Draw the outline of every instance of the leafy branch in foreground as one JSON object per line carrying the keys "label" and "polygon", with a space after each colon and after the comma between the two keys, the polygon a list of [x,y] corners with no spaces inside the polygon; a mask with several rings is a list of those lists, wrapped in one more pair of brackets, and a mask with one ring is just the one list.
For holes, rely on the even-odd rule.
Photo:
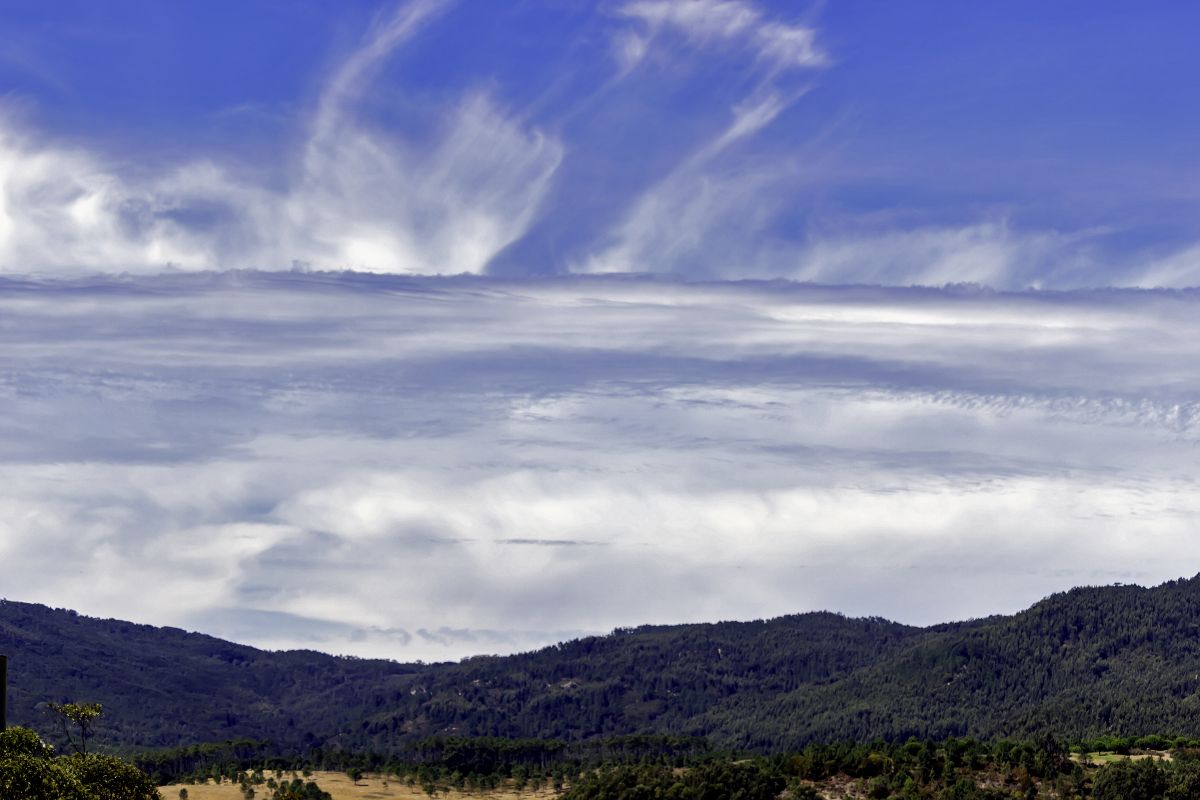
{"label": "leafy branch in foreground", "polygon": [[[92,735],[94,725],[103,713],[103,705],[96,703],[84,704],[70,703],[60,704],[51,702],[46,704],[48,712],[56,717],[61,725],[64,737],[77,753],[86,754],[87,750],[87,739]],[[78,739],[72,734],[73,726],[78,728]]]}

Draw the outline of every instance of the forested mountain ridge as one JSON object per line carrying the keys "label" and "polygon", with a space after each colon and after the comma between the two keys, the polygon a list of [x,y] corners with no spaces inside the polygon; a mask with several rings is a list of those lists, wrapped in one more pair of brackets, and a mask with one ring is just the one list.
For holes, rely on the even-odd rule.
{"label": "forested mountain ridge", "polygon": [[505,657],[476,658],[430,670],[415,680],[407,695],[393,696],[386,708],[363,723],[371,738],[387,740],[417,732],[573,739],[634,733],[718,733],[696,729],[695,721],[707,710],[739,695],[770,696],[830,682],[886,658],[921,630],[880,619],[850,619],[824,611],[764,621],[641,627],[565,643],[531,653]]}
{"label": "forested mountain ridge", "polygon": [[85,617],[72,611],[5,600],[0,602],[0,652],[10,655],[9,722],[53,734],[53,727],[40,708],[47,701],[84,700],[105,705],[104,721],[97,731],[98,738],[110,744],[137,746],[168,746],[233,738],[271,739],[285,745],[303,745],[330,737],[361,717],[362,698],[386,691],[420,667],[392,662],[338,658],[310,651],[273,653],[182,630]]}
{"label": "forested mountain ridge", "polygon": [[1049,597],[1025,611],[965,625],[951,624],[928,628],[900,653],[845,676],[836,683],[768,698],[742,697],[707,714],[709,724],[744,747],[792,747],[815,739],[974,736],[985,738],[1030,736],[1049,731],[1075,738],[1129,732],[1198,731],[1200,723],[1200,577],[1148,589],[1136,586],[1081,588]]}
{"label": "forested mountain ridge", "polygon": [[49,730],[37,704],[68,699],[104,703],[109,711],[99,736],[113,746],[169,746],[234,738],[270,739],[280,750],[332,747],[400,752],[429,735],[463,735],[581,739],[637,732],[706,736],[719,746],[775,751],[821,740],[963,736],[997,739],[1050,732],[1067,737],[1155,733],[1200,734],[1200,577],[1154,587],[1118,586],[1078,589],[1051,596],[1019,614],[921,628],[827,613],[802,614],[770,620],[624,629],[514,656],[470,658],[460,663],[425,665],[341,658],[306,651],[271,653],[187,632],[84,617],[68,611],[9,601],[0,602],[0,651],[11,655],[11,721]]}

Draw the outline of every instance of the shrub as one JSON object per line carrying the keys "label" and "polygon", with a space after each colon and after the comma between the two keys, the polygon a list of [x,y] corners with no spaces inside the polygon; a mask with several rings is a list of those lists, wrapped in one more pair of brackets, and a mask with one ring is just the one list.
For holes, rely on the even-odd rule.
{"label": "shrub", "polygon": [[80,754],[55,758],[51,747],[47,745],[33,732],[23,728],[10,728],[0,733],[0,798],[7,800],[128,800],[159,800],[160,796],[150,779],[138,769],[119,759],[107,756]]}
{"label": "shrub", "polygon": [[95,754],[77,754],[58,759],[64,766],[75,774],[89,791],[107,800],[156,800],[159,796],[156,788],[149,777],[132,765],[117,758]]}
{"label": "shrub", "polygon": [[56,760],[46,759],[30,755],[15,755],[0,759],[0,797],[27,800],[91,800],[96,796],[86,791],[76,775]]}
{"label": "shrub", "polygon": [[47,759],[52,757],[54,752],[53,747],[46,743],[35,733],[27,728],[13,727],[0,731],[0,759],[12,756],[31,756],[37,758]]}
{"label": "shrub", "polygon": [[1114,762],[1103,767],[1098,773],[1094,781],[1094,799],[1099,800],[1160,800],[1168,788],[1167,777],[1163,770],[1151,760],[1146,760]]}

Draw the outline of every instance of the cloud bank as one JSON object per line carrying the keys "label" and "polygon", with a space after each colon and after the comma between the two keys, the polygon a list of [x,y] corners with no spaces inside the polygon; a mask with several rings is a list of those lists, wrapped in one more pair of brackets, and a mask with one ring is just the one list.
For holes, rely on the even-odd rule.
{"label": "cloud bank", "polygon": [[509,281],[286,273],[223,273],[104,280],[0,283],[0,391],[7,412],[0,424],[0,574],[7,596],[100,614],[200,629],[256,644],[425,660],[518,650],[619,625],[757,617],[824,608],[924,623],[1012,610],[1069,584],[1170,579],[1193,559],[1200,376],[1190,358],[1200,318],[1194,293],[1128,292],[1005,294],[958,290],[842,289],[773,284],[704,284],[617,277]]}

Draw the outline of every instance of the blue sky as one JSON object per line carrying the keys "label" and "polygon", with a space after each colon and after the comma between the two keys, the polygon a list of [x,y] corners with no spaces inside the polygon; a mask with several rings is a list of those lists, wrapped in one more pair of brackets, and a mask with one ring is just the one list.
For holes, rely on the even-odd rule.
{"label": "blue sky", "polygon": [[1193,4],[1051,3],[771,3],[748,0],[142,2],[3,3],[0,7],[0,515],[0,584],[8,597],[204,631],[259,645],[429,660],[519,650],[614,626],[768,616],[824,608],[922,623],[1015,610],[1050,592],[1085,583],[1155,582],[1194,572],[1200,339],[1200,129]]}
{"label": "blue sky", "polygon": [[[1126,3],[905,3],[758,4],[709,0],[578,3],[538,2],[156,3],[124,0],[111,3],[8,3],[0,13],[0,73],[8,158],[49,160],[14,201],[44,236],[8,243],[0,266],[14,272],[182,268],[289,268],[294,260],[319,268],[411,273],[483,272],[507,276],[604,271],[667,272],[693,278],[770,278],[891,284],[977,282],[1004,288],[1187,285],[1195,282],[1199,100],[1189,36],[1200,14],[1189,3],[1160,4],[1151,13]],[[80,196],[96,198],[102,219],[90,229],[62,215]],[[98,227],[109,240],[102,254],[46,244],[96,236]]]}

